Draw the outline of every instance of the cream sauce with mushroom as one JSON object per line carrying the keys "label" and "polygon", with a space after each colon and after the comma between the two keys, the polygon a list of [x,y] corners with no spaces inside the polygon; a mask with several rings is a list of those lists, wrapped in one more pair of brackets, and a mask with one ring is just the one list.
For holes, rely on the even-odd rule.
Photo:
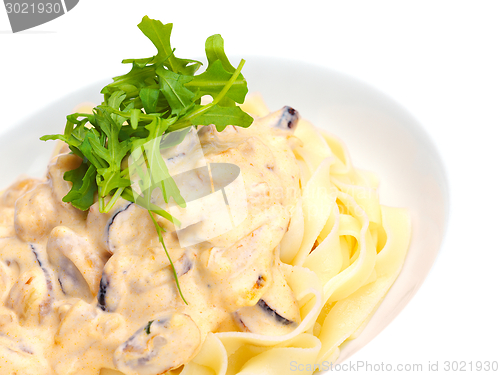
{"label": "cream sauce with mushroom", "polygon": [[[135,204],[121,199],[109,213],[100,213],[96,203],[85,213],[61,201],[71,187],[63,178],[64,172],[76,168],[80,162],[78,157],[64,153],[57,156],[49,166],[46,180],[25,179],[13,184],[0,198],[0,293],[2,300],[0,311],[0,373],[31,375],[98,375],[102,368],[115,369],[129,375],[155,375],[180,366],[194,358],[208,332],[241,331],[279,335],[290,332],[301,322],[296,300],[279,269],[279,244],[288,228],[291,212],[298,200],[299,171],[292,147],[296,140],[292,135],[299,115],[293,109],[286,107],[280,111],[258,120],[248,129],[230,126],[220,133],[212,126],[200,128],[198,134],[206,163],[233,163],[241,169],[249,212],[242,223],[226,233],[191,246],[181,247],[173,224],[158,216],[158,222],[166,229],[164,240],[175,266],[187,305],[181,300],[173,275],[172,268],[160,243],[148,212]],[[196,226],[187,234],[196,236]]]}

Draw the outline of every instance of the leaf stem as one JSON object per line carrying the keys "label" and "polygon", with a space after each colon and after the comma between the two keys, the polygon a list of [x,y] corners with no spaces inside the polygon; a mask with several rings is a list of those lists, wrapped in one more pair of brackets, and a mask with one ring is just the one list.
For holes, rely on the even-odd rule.
{"label": "leaf stem", "polygon": [[125,188],[123,187],[121,187],[117,189],[112,198],[104,208],[103,213],[108,213],[120,197]]}
{"label": "leaf stem", "polygon": [[98,186],[98,194],[99,206],[99,210],[100,212],[104,212],[105,207],[105,203],[104,198],[102,195],[102,187],[100,186]]}
{"label": "leaf stem", "polygon": [[153,215],[152,211],[148,209],[148,211],[155,226],[158,236],[160,242],[170,262],[172,268],[175,281],[181,297],[187,306],[189,304],[188,303],[182,293],[177,273],[173,262],[166,248],[163,237],[161,233],[161,228],[156,220]]}
{"label": "leaf stem", "polygon": [[245,59],[241,59],[240,63],[231,77],[224,87],[213,101],[212,104],[214,105],[218,103],[219,101],[223,99],[223,98],[234,83],[241,72],[242,69],[245,63]]}

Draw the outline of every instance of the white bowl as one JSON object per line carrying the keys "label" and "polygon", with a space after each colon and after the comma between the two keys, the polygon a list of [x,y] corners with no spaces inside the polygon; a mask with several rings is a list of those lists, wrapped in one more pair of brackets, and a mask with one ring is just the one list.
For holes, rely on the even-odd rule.
{"label": "white bowl", "polygon": [[[275,110],[287,104],[298,110],[302,116],[321,128],[326,129],[344,140],[356,167],[376,172],[381,179],[380,196],[381,202],[386,205],[405,207],[410,209],[413,229],[410,248],[403,268],[400,275],[359,338],[343,344],[338,362],[343,361],[361,348],[383,330],[405,306],[421,286],[437,255],[444,235],[448,211],[448,189],[442,162],[436,149],[418,122],[403,108],[384,94],[353,78],[328,69],[294,61],[271,58],[254,57],[248,59],[243,72],[249,83],[249,90],[261,92],[270,109]],[[0,189],[6,187],[22,173],[42,177],[54,143],[38,141],[41,135],[62,132],[65,124],[65,116],[73,111],[76,106],[83,102],[101,103],[100,89],[112,80],[107,79],[70,93],[0,136],[0,156],[3,161],[0,166]]]}

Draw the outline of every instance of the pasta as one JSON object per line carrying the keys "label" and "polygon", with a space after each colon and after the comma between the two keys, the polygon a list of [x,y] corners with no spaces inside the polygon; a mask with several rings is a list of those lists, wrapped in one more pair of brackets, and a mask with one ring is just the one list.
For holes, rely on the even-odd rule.
{"label": "pasta", "polygon": [[[380,206],[377,193],[378,181],[373,174],[355,169],[352,165],[346,150],[340,140],[325,132],[317,130],[305,120],[300,120],[295,136],[303,143],[294,151],[298,161],[301,165],[302,206],[296,207],[289,230],[281,242],[280,256],[284,267],[301,275],[299,280],[287,280],[301,304],[302,325],[278,342],[244,333],[215,333],[225,346],[231,365],[226,374],[294,374],[291,363],[313,364],[319,364],[326,360],[333,361],[338,357],[340,344],[352,337],[374,311],[400,272],[410,241],[410,222],[408,212],[404,209]],[[266,114],[265,106],[258,97],[253,97],[253,103],[245,104],[245,110],[262,116]],[[266,351],[254,347],[274,346]]]}
{"label": "pasta", "polygon": [[[215,309],[207,314],[216,324],[203,326],[199,310],[206,308],[204,297],[196,292],[191,279],[184,279],[183,288],[201,300],[183,308],[180,303],[164,318],[176,297],[167,275],[159,281],[159,271],[167,267],[166,261],[158,261],[162,252],[155,247],[147,257],[127,252],[128,246],[150,247],[148,238],[154,238],[154,232],[138,208],[125,202],[113,215],[99,216],[92,207],[88,214],[80,214],[66,204],[63,210],[53,202],[53,195],[60,201],[69,188],[61,174],[79,164],[73,155],[61,155],[48,171],[51,184],[30,179],[18,182],[3,194],[0,210],[0,291],[3,303],[0,312],[0,372],[19,371],[24,374],[112,374],[252,375],[278,375],[295,373],[292,363],[312,365],[309,374],[320,368],[314,364],[337,360],[342,343],[357,336],[396,279],[403,264],[410,240],[410,222],[407,210],[380,205],[378,194],[378,180],[374,174],[354,168],[344,144],[338,139],[300,118],[293,136],[287,135],[286,140],[293,151],[294,165],[301,180],[295,184],[300,191],[283,191],[285,183],[272,185],[281,191],[271,191],[267,209],[277,210],[271,224],[267,221],[262,224],[273,235],[260,239],[271,243],[276,252],[262,255],[255,265],[265,264],[270,273],[258,272],[257,289],[269,279],[275,280],[268,291],[282,282],[291,293],[290,306],[283,314],[271,304],[272,293],[266,303],[258,290],[251,293],[236,281],[217,291],[219,297],[229,306],[235,306],[229,315]],[[196,253],[193,261],[186,252],[173,252],[181,276],[190,272],[195,261],[204,261],[222,284],[232,277],[231,272],[209,267],[224,261],[240,262],[227,236],[219,236],[213,248]],[[149,336],[149,330],[159,337],[172,337],[174,344],[163,342],[158,347],[164,357],[173,356],[171,366],[166,368],[149,354],[146,360],[136,356],[136,351]],[[267,116],[269,112],[259,95],[254,95],[242,106],[245,111],[259,117]],[[155,318],[146,325],[127,323],[135,317],[138,321],[145,312],[138,307],[145,300],[153,301],[148,311]],[[266,328],[254,317],[261,313],[273,316],[282,323]],[[267,142],[276,154],[284,142],[273,138]],[[47,353],[47,347],[57,351],[57,358],[32,353]],[[84,236],[82,227],[101,234],[94,237]],[[122,295],[138,289],[137,296],[124,301]],[[28,202],[43,211],[42,217],[35,215]],[[279,200],[272,194],[278,194],[286,210],[271,202]],[[231,322],[230,316],[240,317],[240,325]],[[124,272],[119,281],[130,289],[120,289],[117,279]],[[183,240],[178,227],[179,238],[167,237],[172,241]],[[237,239],[247,238],[239,228]],[[259,143],[248,143],[258,151]],[[294,173],[284,168],[283,176]],[[120,315],[126,306],[128,316]],[[253,242],[235,242],[251,246]],[[252,310],[257,303],[261,310]],[[179,362],[184,355],[188,362]],[[210,288],[217,288],[215,280]]]}

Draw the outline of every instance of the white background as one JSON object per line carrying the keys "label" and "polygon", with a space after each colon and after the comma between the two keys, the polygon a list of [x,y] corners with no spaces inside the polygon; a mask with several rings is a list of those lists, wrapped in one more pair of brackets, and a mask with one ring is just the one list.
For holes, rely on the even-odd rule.
{"label": "white background", "polygon": [[351,360],[391,364],[422,363],[425,370],[429,361],[440,361],[440,370],[444,369],[444,361],[500,361],[499,330],[500,245],[498,240],[500,199],[500,141],[498,129],[500,124],[500,2],[496,1],[292,1],[166,1],[80,0],[79,4],[68,14],[49,23],[18,34],[12,35],[5,10],[0,6],[0,133],[23,118],[66,94],[97,80],[123,73],[128,69],[120,64],[122,58],[150,56],[155,51],[135,26],[144,15],[174,23],[173,43],[180,57],[201,56],[206,36],[220,32],[230,54],[250,59],[252,55],[275,56],[315,63],[352,75],[380,89],[412,112],[433,139],[444,161],[451,190],[451,209],[447,235],[440,254],[424,285],[395,321]]}

